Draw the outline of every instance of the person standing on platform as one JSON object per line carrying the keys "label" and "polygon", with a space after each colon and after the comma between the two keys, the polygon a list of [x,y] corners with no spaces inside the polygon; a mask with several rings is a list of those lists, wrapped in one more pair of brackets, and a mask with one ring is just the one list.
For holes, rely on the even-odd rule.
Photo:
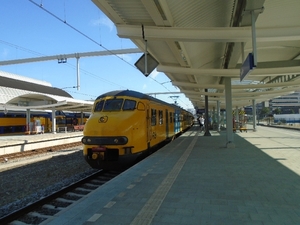
{"label": "person standing on platform", "polygon": [[204,126],[205,120],[203,116],[201,116],[199,120],[200,124],[200,128],[201,132],[204,131]]}

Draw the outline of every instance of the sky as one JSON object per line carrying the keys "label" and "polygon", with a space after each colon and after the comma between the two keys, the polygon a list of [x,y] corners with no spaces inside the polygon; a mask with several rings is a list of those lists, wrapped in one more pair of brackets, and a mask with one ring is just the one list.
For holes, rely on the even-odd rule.
{"label": "sky", "polygon": [[[138,48],[128,39],[118,38],[115,25],[96,6],[91,0],[1,0],[0,27],[0,61],[13,60],[58,55],[133,48]],[[98,96],[109,91],[127,89],[145,93],[176,92],[180,91],[177,87],[172,85],[171,81],[166,75],[155,70],[146,78],[134,65],[143,53],[133,53],[135,54],[88,57],[83,57],[79,59],[80,71],[80,90],[76,89],[77,83],[76,58],[69,58],[66,63],[60,63],[56,60],[0,66],[0,70],[18,75],[45,81],[51,83],[53,87],[64,89],[76,99],[83,100],[93,100]],[[157,94],[155,97],[169,103],[177,101],[178,105],[185,109],[193,108],[192,103],[182,94],[171,94],[163,95]]]}

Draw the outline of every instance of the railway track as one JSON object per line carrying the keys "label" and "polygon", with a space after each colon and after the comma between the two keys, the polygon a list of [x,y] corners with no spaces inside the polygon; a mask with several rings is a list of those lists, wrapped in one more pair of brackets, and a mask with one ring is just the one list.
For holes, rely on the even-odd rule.
{"label": "railway track", "polygon": [[98,171],[79,181],[69,185],[58,191],[52,194],[9,214],[4,216],[0,220],[0,224],[35,224],[37,225],[41,223],[50,218],[57,213],[80,199],[113,178],[120,174],[122,172],[110,171]]}
{"label": "railway track", "polygon": [[36,155],[45,154],[45,153],[58,151],[64,149],[72,148],[80,146],[82,146],[82,143],[80,142],[75,142],[73,143],[65,144],[48,147],[41,148],[29,151],[26,151],[8,154],[2,155],[1,156],[2,159],[0,163],[4,163],[8,161],[18,160],[18,159],[35,156]]}

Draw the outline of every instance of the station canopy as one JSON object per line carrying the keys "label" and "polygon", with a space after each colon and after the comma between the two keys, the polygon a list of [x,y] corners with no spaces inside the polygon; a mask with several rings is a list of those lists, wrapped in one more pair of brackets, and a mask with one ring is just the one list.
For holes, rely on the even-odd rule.
{"label": "station canopy", "polygon": [[74,99],[70,94],[63,90],[58,88],[52,87],[50,83],[9,73],[0,70],[0,111],[4,111],[9,110],[17,111],[29,109],[32,110],[58,110],[78,112],[91,112],[93,104],[93,101],[87,101]]}
{"label": "station canopy", "polygon": [[[117,35],[122,38],[127,38],[137,45],[143,52],[147,51],[158,63],[157,70],[166,74],[174,86],[178,87],[192,103],[196,107],[204,107],[206,94],[208,98],[210,107],[214,106],[218,100],[221,107],[225,107],[225,80],[230,78],[232,91],[232,107],[241,107],[251,105],[253,99],[257,103],[294,92],[300,88],[300,22],[299,18],[300,0],[228,0],[224,1],[204,0],[193,0],[189,1],[183,0],[128,0],[124,1],[116,0],[92,0],[97,7],[111,19],[117,28]],[[256,67],[241,81],[240,75],[242,66],[249,53],[253,53]]]}

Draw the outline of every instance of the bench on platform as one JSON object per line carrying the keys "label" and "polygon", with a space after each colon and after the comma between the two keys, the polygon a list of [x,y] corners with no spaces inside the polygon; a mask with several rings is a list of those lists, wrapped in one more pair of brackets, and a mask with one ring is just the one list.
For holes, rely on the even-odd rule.
{"label": "bench on platform", "polygon": [[237,128],[233,128],[233,132],[236,132],[236,130],[239,130],[240,132],[244,132],[242,131],[247,132],[247,128],[241,127],[239,128],[235,129]]}
{"label": "bench on platform", "polygon": [[73,131],[83,131],[84,129],[84,125],[74,125],[73,127]]}

